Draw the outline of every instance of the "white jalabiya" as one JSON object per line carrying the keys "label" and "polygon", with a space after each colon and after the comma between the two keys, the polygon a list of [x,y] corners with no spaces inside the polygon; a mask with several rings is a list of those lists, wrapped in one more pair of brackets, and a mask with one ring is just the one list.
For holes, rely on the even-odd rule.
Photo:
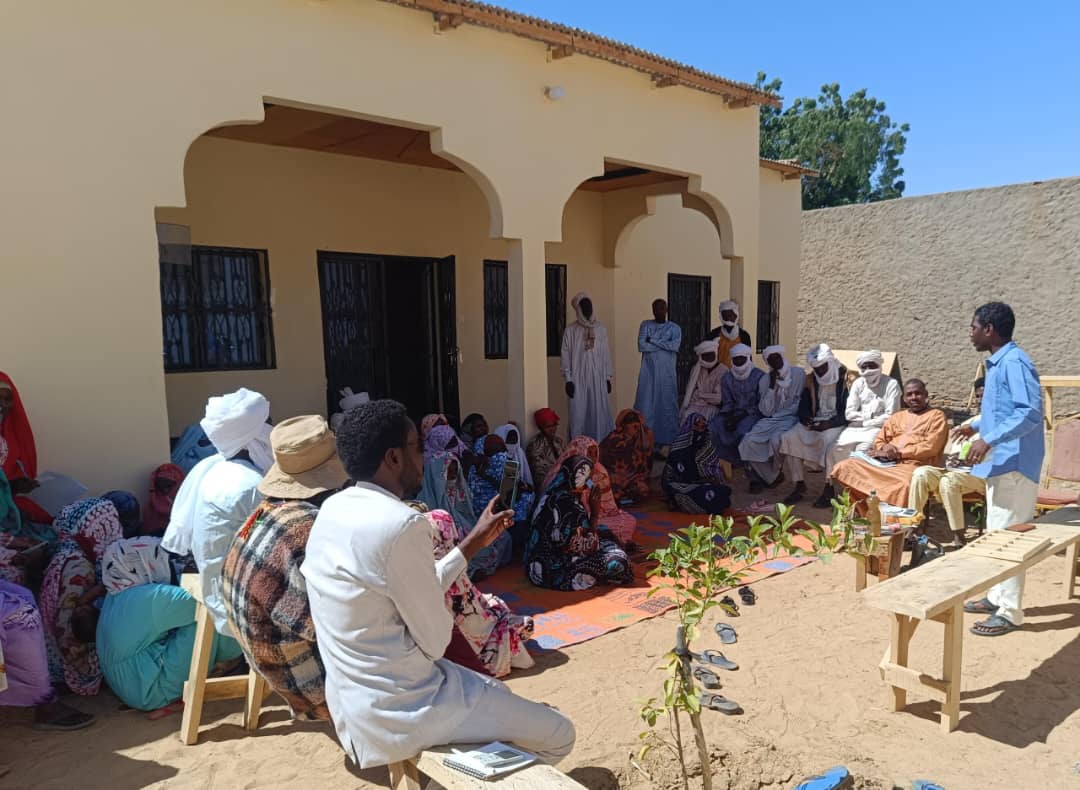
{"label": "white jalabiya", "polygon": [[502,738],[554,762],[570,751],[574,741],[573,724],[555,709],[517,697],[500,682],[442,659],[451,638],[454,619],[444,603],[444,592],[466,568],[466,560],[457,547],[435,562],[431,529],[427,520],[384,489],[369,483],[362,483],[330,497],[321,508],[309,538],[301,571],[305,578],[320,654],[326,670],[326,699],[341,745],[362,769],[406,759],[431,746],[455,742],[488,742]]}
{"label": "white jalabiya", "polygon": [[564,330],[561,355],[561,371],[565,381],[574,384],[575,394],[569,401],[569,437],[588,436],[601,442],[614,428],[607,386],[614,372],[606,328],[593,317],[586,319],[581,311],[580,303],[588,294],[580,293],[571,301],[579,319]]}
{"label": "white jalabiya", "polygon": [[845,415],[849,423],[835,440],[827,455],[826,471],[829,476],[836,463],[847,458],[856,450],[869,448],[884,423],[890,416],[901,408],[902,392],[899,384],[894,378],[882,375],[878,369],[873,377],[878,380],[871,386],[866,375],[861,376],[853,383],[848,395]]}
{"label": "white jalabiya", "polygon": [[689,377],[679,417],[680,427],[689,414],[699,414],[709,421],[717,414],[722,403],[722,390],[721,386],[723,378],[729,372],[727,367],[717,361],[715,357],[710,364],[700,358],[707,353],[716,354],[719,344],[717,340],[704,340],[694,348],[699,358]]}

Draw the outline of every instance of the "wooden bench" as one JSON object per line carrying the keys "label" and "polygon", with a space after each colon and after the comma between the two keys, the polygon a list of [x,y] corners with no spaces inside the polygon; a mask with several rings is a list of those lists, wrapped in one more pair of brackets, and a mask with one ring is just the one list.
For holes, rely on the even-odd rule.
{"label": "wooden bench", "polygon": [[[475,778],[444,765],[442,761],[443,757],[454,752],[450,746],[439,746],[422,752],[413,759],[389,765],[391,790],[421,790],[420,775],[424,775],[442,785],[447,790],[466,790],[478,788],[496,787],[508,790],[576,789],[581,790],[585,787],[551,765],[538,762],[495,780],[488,781]],[[467,750],[470,745],[457,745],[458,750]]]}
{"label": "wooden bench", "polygon": [[[906,705],[907,691],[920,692],[942,703],[941,726],[946,733],[956,728],[959,717],[964,619],[963,605],[966,600],[977,597],[994,585],[1064,550],[1066,554],[1067,571],[1065,597],[1071,599],[1075,590],[1080,550],[1080,510],[1074,507],[1054,512],[1033,522],[1038,526],[1024,535],[1049,539],[1049,545],[1019,563],[977,555],[962,549],[865,590],[862,595],[866,605],[892,613],[890,646],[880,663],[881,677],[892,689],[892,711],[900,710]],[[942,678],[936,678],[908,666],[909,643],[918,625],[926,619],[944,623]]]}
{"label": "wooden bench", "polygon": [[214,678],[207,678],[215,629],[212,617],[203,602],[198,574],[187,573],[181,576],[181,586],[196,600],[196,632],[188,680],[184,683],[183,698],[184,705],[180,733],[180,738],[185,745],[197,744],[203,705],[208,701],[243,698],[245,702],[243,722],[244,729],[250,732],[257,729],[261,705],[269,690],[265,679],[252,668],[247,676]]}

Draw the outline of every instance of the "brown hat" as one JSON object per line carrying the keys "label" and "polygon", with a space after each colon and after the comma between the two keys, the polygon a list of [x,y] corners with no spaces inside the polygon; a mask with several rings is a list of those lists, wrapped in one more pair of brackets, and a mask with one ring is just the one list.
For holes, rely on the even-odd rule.
{"label": "brown hat", "polygon": [[349,477],[337,455],[335,438],[324,418],[316,415],[289,418],[275,426],[270,436],[275,462],[257,488],[264,496],[288,499],[305,499],[327,491],[342,487]]}

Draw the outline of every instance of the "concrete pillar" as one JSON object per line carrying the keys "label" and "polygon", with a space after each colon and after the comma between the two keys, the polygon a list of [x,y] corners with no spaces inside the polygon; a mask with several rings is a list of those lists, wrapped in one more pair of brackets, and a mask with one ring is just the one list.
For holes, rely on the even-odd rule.
{"label": "concrete pillar", "polygon": [[527,435],[534,430],[532,415],[538,409],[547,405],[548,395],[547,355],[546,342],[545,243],[542,238],[511,239],[509,246],[508,277],[509,282],[508,392],[508,408],[510,419],[518,423]]}

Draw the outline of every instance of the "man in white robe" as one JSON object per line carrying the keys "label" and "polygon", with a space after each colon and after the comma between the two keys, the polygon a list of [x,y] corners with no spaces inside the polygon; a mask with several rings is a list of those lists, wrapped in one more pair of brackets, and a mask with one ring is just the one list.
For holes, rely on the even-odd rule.
{"label": "man in white robe", "polygon": [[859,356],[856,361],[860,375],[852,385],[847,399],[846,412],[847,425],[830,447],[826,460],[826,482],[824,490],[814,503],[814,507],[828,507],[835,493],[831,480],[832,469],[837,463],[848,458],[855,451],[869,449],[881,428],[889,417],[902,408],[902,390],[898,381],[882,373],[883,355],[879,350],[868,350]]}
{"label": "man in white robe", "polygon": [[680,415],[680,425],[690,414],[699,414],[709,422],[716,416],[723,401],[722,390],[722,381],[729,371],[727,367],[719,362],[717,356],[718,340],[704,340],[693,349],[698,356],[698,360],[689,377]]}
{"label": "man in white robe", "polygon": [[791,367],[786,358],[785,348],[780,345],[766,347],[762,355],[769,368],[769,373],[761,378],[759,384],[759,410],[762,416],[740,442],[739,451],[741,459],[750,464],[750,493],[758,493],[766,486],[772,487],[779,484],[782,478],[779,448],[783,434],[798,423],[798,412],[806,378],[805,369]]}
{"label": "man in white robe", "polygon": [[210,398],[200,425],[218,452],[199,462],[185,478],[176,495],[169,523],[161,543],[166,550],[182,556],[191,553],[198,568],[203,599],[219,633],[231,637],[232,631],[227,621],[221,576],[226,555],[236,534],[262,499],[258,486],[266,472],[275,463],[270,442],[269,403],[261,394],[242,388],[232,394]]}
{"label": "man in white robe", "polygon": [[561,369],[566,385],[565,389],[569,399],[569,437],[588,436],[600,442],[615,428],[609,401],[613,366],[606,328],[597,321],[591,299],[586,293],[578,293],[571,302],[577,317],[577,321],[565,328],[561,354]]}
{"label": "man in white robe", "polygon": [[806,492],[805,465],[809,464],[818,469],[824,469],[827,462],[827,454],[836,439],[844,430],[847,397],[846,369],[835,356],[829,344],[821,343],[811,348],[806,357],[812,373],[807,379],[807,387],[803,393],[799,416],[800,423],[783,435],[780,446],[786,477],[796,484],[791,493],[783,500],[785,504],[794,505],[802,500]]}
{"label": "man in white robe", "polygon": [[634,408],[643,415],[647,425],[652,429],[657,447],[669,446],[675,438],[679,427],[678,388],[676,361],[682,338],[681,328],[667,319],[667,302],[657,298],[652,305],[654,319],[643,321],[639,327],[638,346],[642,359]]}
{"label": "man in white robe", "polygon": [[361,769],[404,760],[427,748],[443,744],[509,741],[553,763],[570,753],[576,740],[572,722],[554,709],[513,694],[503,683],[443,659],[455,623],[444,602],[445,591],[466,569],[468,559],[497,538],[514,521],[513,511],[493,512],[494,499],[487,503],[476,527],[451,551],[436,563],[429,521],[401,501],[419,491],[423,473],[423,457],[417,431],[402,405],[393,401],[377,400],[348,412],[337,435],[338,452],[348,474],[357,484],[328,498],[321,508],[309,538],[301,571],[306,581],[319,650],[326,669],[326,699],[341,745]]}

